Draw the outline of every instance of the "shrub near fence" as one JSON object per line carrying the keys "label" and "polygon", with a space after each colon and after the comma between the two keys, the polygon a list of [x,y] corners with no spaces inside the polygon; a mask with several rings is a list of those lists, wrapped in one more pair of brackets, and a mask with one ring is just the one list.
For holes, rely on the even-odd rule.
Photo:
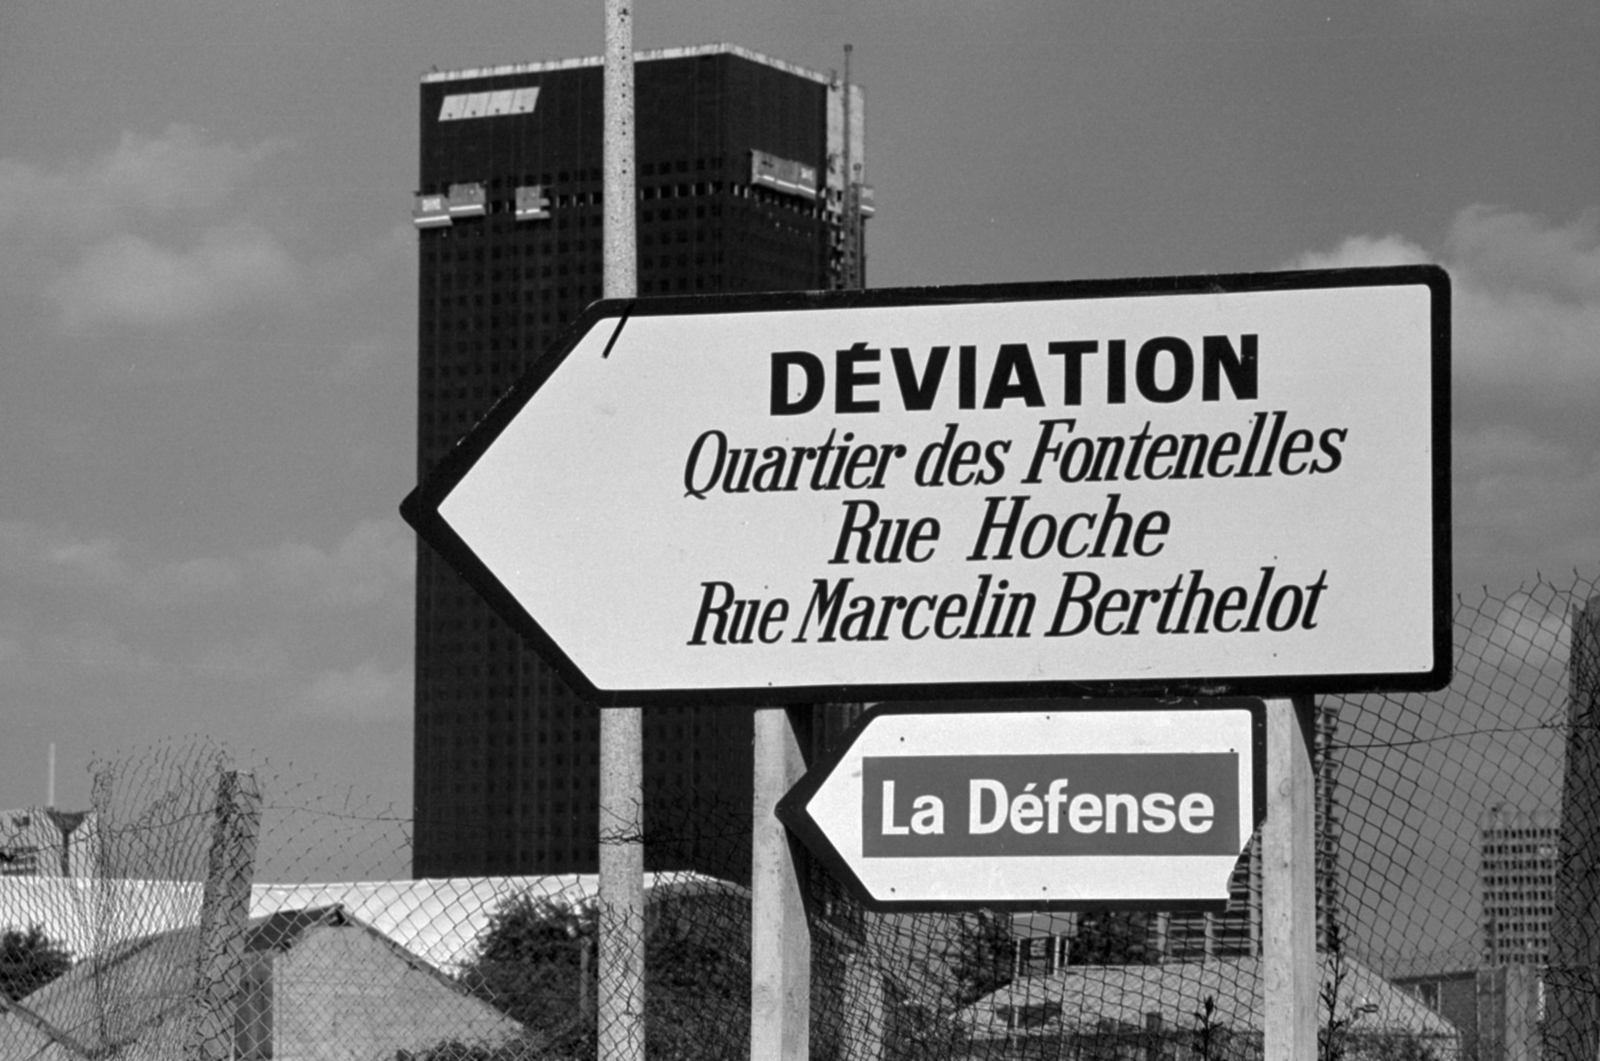
{"label": "shrub near fence", "polygon": [[[71,970],[0,1015],[0,1060],[139,1055],[200,998],[198,940],[164,950],[150,942],[200,920],[219,777],[249,766],[263,794],[256,875],[230,1048],[241,1057],[287,1057],[273,1046],[296,1021],[315,1025],[348,1058],[499,1061],[594,1056],[595,883],[592,877],[302,885],[334,876],[399,878],[409,864],[409,822],[260,763],[242,763],[201,740],[100,761],[93,791],[100,836],[99,883],[0,879],[0,929],[40,929],[77,958]],[[1504,597],[1480,593],[1458,602],[1455,617],[1456,679],[1441,693],[1319,698],[1322,1058],[1594,1059],[1600,951],[1591,881],[1600,802],[1587,785],[1599,772],[1596,733],[1593,578],[1535,581]],[[812,1056],[830,1061],[1001,1058],[1246,1058],[1260,1055],[1260,885],[1249,855],[1234,878],[1234,904],[1226,915],[1094,912],[1034,920],[996,913],[880,915],[860,911],[819,868],[811,867]],[[665,808],[647,808],[646,849],[650,865],[694,864],[694,872],[652,874],[647,901],[646,1053],[652,1058],[746,1058],[749,1010],[749,865],[709,863],[705,852],[740,850],[728,837],[749,830],[748,813],[683,791]],[[405,1018],[382,1009],[384,975],[410,985]],[[318,989],[293,987],[315,949]],[[173,953],[185,990],[154,959]]]}

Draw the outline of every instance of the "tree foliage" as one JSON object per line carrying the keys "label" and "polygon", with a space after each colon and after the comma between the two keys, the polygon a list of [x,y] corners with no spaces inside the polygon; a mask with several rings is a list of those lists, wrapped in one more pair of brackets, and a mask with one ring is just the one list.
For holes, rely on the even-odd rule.
{"label": "tree foliage", "polygon": [[561,900],[522,894],[503,901],[492,914],[475,958],[461,974],[466,989],[522,1024],[553,1047],[581,1054],[585,1043],[593,1038],[594,957],[595,911],[592,904],[572,904]]}
{"label": "tree foliage", "polygon": [[915,998],[892,973],[885,977],[885,1018],[884,1061],[947,1061],[951,1058],[967,1056],[971,1036],[956,1022],[953,1006],[936,1000]]}
{"label": "tree foliage", "polygon": [[0,993],[10,1000],[21,999],[69,970],[74,962],[70,952],[47,936],[39,925],[35,924],[25,930],[9,927],[0,932]]}
{"label": "tree foliage", "polygon": [[955,983],[954,1001],[959,1006],[965,1006],[1011,982],[1015,949],[1010,916],[987,910],[981,910],[961,916],[949,957],[952,977]]}
{"label": "tree foliage", "polygon": [[[574,905],[558,900],[523,895],[507,900],[495,912],[461,981],[468,990],[523,1024],[543,1058],[593,1058],[596,1048],[596,1003],[598,962],[595,954],[597,911],[593,903]],[[677,918],[656,917],[661,923],[646,939],[645,1027],[647,1055],[655,1060],[743,1058],[748,1054],[749,999],[748,910],[741,931],[733,924],[698,925],[696,931],[684,931],[686,919],[729,920],[728,901],[679,908]],[[454,1050],[476,1061],[482,1049],[441,1044],[437,1061],[455,1057]],[[515,1061],[517,1046],[491,1051],[494,1061]]]}
{"label": "tree foliage", "polygon": [[1136,965],[1154,963],[1160,958],[1152,944],[1151,913],[1141,911],[1092,910],[1080,915],[1077,932],[1068,950],[1068,963],[1072,965]]}

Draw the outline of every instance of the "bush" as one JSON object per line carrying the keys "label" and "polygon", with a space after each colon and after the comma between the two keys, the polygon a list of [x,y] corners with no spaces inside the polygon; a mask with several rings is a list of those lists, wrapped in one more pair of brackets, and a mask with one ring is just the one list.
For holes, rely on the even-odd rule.
{"label": "bush", "polygon": [[[467,990],[526,1026],[529,1043],[538,1044],[540,1057],[594,1057],[596,1053],[596,909],[592,902],[575,906],[561,900],[523,895],[508,899],[495,911],[478,946],[478,954],[460,978]],[[646,940],[646,1040],[648,1057],[662,1061],[681,1059],[742,1059],[748,1055],[749,1011],[748,900],[721,895],[697,903],[678,900],[671,905],[676,917],[664,918]],[[520,1061],[527,1043],[493,1049],[445,1042],[416,1057],[420,1061]],[[745,904],[743,925],[723,924],[734,917],[733,903]],[[692,925],[695,913],[712,925]]]}
{"label": "bush", "polygon": [[72,955],[61,945],[47,937],[40,926],[32,925],[26,930],[7,928],[0,934],[0,994],[9,1000],[21,999],[69,970],[73,963]]}

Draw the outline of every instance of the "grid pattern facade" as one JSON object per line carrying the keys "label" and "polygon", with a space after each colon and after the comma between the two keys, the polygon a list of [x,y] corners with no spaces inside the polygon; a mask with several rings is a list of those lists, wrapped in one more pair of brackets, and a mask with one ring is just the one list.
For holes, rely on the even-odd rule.
{"label": "grid pattern facade", "polygon": [[1528,813],[1502,806],[1491,810],[1480,831],[1480,880],[1482,895],[1484,962],[1487,966],[1518,965],[1546,965],[1550,954],[1550,925],[1554,910],[1560,834],[1558,815],[1541,809]]}
{"label": "grid pattern facade", "polygon": [[[1259,840],[1253,838],[1235,869],[1229,885],[1229,910],[1219,914],[1166,914],[1158,925],[1160,954],[1178,960],[1200,960],[1222,957],[1253,957],[1261,955],[1263,912],[1263,877]],[[1329,951],[1330,933],[1341,899],[1338,860],[1341,832],[1337,794],[1338,760],[1330,753],[1337,728],[1337,709],[1333,702],[1320,702],[1315,709],[1313,743],[1316,860],[1315,871],[1316,946],[1321,953]]]}
{"label": "grid pattern facade", "polygon": [[[1012,925],[1017,940],[1016,975],[1047,975],[1068,964],[1083,964],[1082,948],[1103,949],[1103,944],[1091,937],[1104,932],[1107,919],[1129,940],[1124,949],[1158,961],[1200,961],[1261,956],[1263,940],[1263,870],[1259,837],[1251,838],[1230,877],[1228,909],[1220,913],[1161,912],[1084,916],[1078,914],[1016,915]],[[1329,952],[1342,895],[1338,859],[1342,831],[1338,798],[1338,762],[1332,751],[1339,721],[1335,702],[1318,702],[1314,714],[1313,753],[1316,846],[1315,883],[1315,939],[1318,952]]]}
{"label": "grid pattern facade", "polygon": [[[574,61],[428,75],[421,85],[419,186],[414,220],[419,232],[418,383],[418,474],[422,478],[602,290],[602,69],[597,60]],[[718,47],[638,55],[635,75],[639,291],[642,296],[839,287],[847,240],[861,228],[844,224],[842,87],[823,77],[734,48]],[[598,716],[424,544],[417,556],[413,874],[420,877],[594,871],[598,830]],[[726,810],[725,822],[682,861],[726,875],[749,861],[729,847],[749,820],[751,719],[748,710],[686,706],[645,711],[645,828],[659,837],[689,794]],[[852,92],[856,149],[849,155],[859,164],[860,94]]]}

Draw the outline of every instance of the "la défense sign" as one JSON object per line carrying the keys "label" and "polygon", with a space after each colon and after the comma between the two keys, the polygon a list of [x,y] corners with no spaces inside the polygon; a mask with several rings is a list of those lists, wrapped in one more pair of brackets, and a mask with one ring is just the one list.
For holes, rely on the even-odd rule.
{"label": "la d\u00e9fense sign", "polygon": [[1264,815],[1265,705],[1260,699],[1210,698],[1190,701],[1101,700],[1015,710],[912,706],[871,709],[854,727],[832,761],[815,766],[779,803],[775,813],[865,904],[878,909],[964,908],[976,904],[1036,909],[1106,905],[1222,909],[1239,855]]}

